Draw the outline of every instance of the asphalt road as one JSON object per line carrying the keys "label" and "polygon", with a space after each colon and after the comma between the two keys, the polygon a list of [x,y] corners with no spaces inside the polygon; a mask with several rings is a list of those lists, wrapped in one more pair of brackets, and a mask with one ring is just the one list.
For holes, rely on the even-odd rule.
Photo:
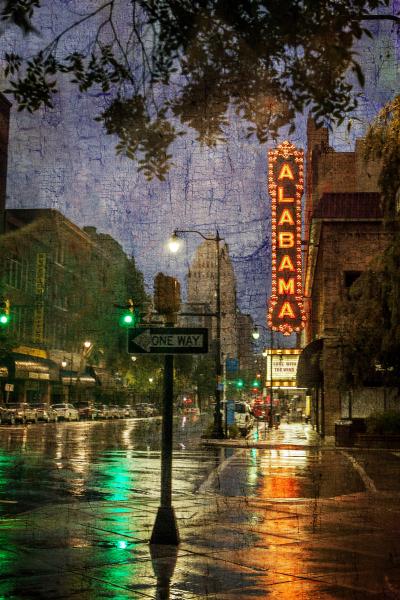
{"label": "asphalt road", "polygon": [[[142,496],[155,498],[159,495],[161,418],[93,422],[66,423],[0,427],[0,515],[13,514],[47,504],[116,500],[127,500]],[[276,434],[277,444],[272,448],[205,448],[200,441],[204,420],[197,417],[180,417],[175,419],[174,428],[173,492],[175,497],[198,492],[208,491],[226,496],[255,496],[274,499],[328,498],[361,492],[368,488],[389,491],[400,490],[400,453],[395,451],[365,451],[290,445],[301,435],[302,426],[289,429],[290,439],[280,431]]]}
{"label": "asphalt road", "polygon": [[165,575],[170,567],[167,559],[150,557],[148,542],[159,500],[161,422],[159,418],[96,422],[44,424],[0,428],[0,522],[1,598],[80,598],[91,600],[100,598],[247,599],[258,597],[275,599],[397,598],[400,583],[397,579],[400,551],[397,541],[399,532],[400,453],[395,451],[368,451],[340,449],[315,445],[310,429],[301,425],[289,427],[282,425],[268,448],[205,448],[201,442],[202,422],[199,418],[175,418],[173,477],[173,499],[183,540],[171,586]]}

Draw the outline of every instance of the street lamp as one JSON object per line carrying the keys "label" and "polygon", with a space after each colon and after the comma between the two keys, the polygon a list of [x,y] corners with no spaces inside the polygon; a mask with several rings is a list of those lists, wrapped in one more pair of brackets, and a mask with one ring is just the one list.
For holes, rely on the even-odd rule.
{"label": "street lamp", "polygon": [[205,236],[202,232],[195,230],[179,230],[175,230],[168,243],[170,251],[174,253],[178,252],[181,246],[182,241],[178,234],[191,233],[197,234],[207,241],[211,241],[215,242],[217,265],[216,294],[216,311],[215,315],[216,319],[216,377],[215,400],[214,423],[212,437],[218,439],[224,438],[224,434],[222,425],[221,404],[221,385],[223,373],[221,355],[221,272],[220,249],[220,243],[225,238],[221,238],[217,228],[215,237]]}

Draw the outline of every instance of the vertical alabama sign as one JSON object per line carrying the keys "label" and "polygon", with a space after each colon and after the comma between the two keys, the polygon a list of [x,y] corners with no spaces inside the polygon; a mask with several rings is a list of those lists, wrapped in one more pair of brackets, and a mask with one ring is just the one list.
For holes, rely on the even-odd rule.
{"label": "vertical alabama sign", "polygon": [[268,188],[271,199],[272,215],[272,280],[271,295],[268,313],[268,323],[272,330],[278,331],[286,335],[301,331],[305,322],[305,315],[303,306],[302,283],[301,213],[301,202],[303,191],[303,151],[296,148],[292,143],[285,141],[276,148],[268,152],[269,164]]}

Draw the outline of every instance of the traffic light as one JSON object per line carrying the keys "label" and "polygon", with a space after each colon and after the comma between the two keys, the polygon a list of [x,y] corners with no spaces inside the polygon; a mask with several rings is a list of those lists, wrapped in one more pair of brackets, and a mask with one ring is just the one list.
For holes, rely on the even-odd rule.
{"label": "traffic light", "polygon": [[127,305],[120,308],[125,308],[124,312],[120,318],[120,326],[125,327],[134,327],[138,325],[140,318],[139,308],[134,306],[134,303],[132,299],[129,299]]}
{"label": "traffic light", "polygon": [[253,381],[252,386],[254,388],[259,388],[260,386],[260,381],[256,379],[256,380]]}
{"label": "traffic light", "polygon": [[242,379],[238,379],[236,382],[236,386],[238,389],[242,388],[244,384]]}
{"label": "traffic light", "polygon": [[8,299],[1,299],[0,302],[0,325],[1,327],[5,327],[9,325],[10,319],[10,300]]}
{"label": "traffic light", "polygon": [[180,309],[180,284],[176,278],[162,274],[164,273],[158,273],[154,279],[154,305],[157,312],[161,314],[170,315],[178,313]]}

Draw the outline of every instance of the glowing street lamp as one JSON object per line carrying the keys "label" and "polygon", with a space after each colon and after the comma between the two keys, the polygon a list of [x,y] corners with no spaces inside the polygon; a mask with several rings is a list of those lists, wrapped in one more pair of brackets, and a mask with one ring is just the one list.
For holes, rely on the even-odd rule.
{"label": "glowing street lamp", "polygon": [[170,238],[168,242],[168,246],[170,251],[173,253],[177,253],[180,249],[182,245],[182,241],[179,237],[175,231]]}

